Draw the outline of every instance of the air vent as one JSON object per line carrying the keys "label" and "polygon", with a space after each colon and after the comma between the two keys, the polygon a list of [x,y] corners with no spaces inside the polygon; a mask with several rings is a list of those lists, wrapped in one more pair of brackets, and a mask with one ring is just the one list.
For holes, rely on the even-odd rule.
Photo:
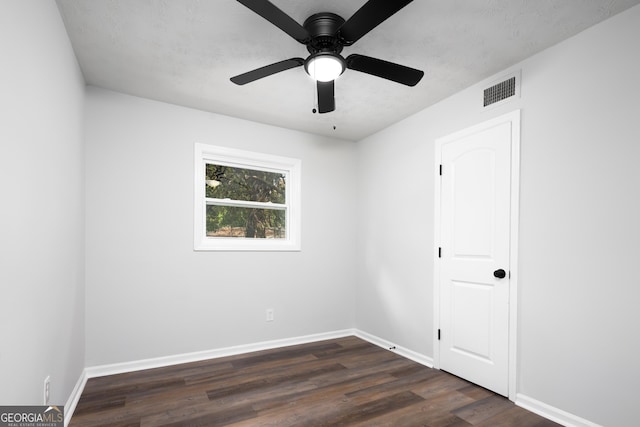
{"label": "air vent", "polygon": [[517,77],[513,76],[484,90],[484,97],[483,106],[486,107],[516,95],[516,78]]}

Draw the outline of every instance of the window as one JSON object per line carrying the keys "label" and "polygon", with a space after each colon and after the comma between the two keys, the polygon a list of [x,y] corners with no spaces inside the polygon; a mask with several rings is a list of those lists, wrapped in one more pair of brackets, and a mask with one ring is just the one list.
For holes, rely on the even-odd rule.
{"label": "window", "polygon": [[194,220],[194,250],[266,250],[273,251],[300,250],[300,160],[202,144],[195,144],[195,197]]}

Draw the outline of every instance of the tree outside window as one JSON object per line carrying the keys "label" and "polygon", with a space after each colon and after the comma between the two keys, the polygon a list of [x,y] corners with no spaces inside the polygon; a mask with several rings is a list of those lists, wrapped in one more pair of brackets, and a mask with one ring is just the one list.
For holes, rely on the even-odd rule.
{"label": "tree outside window", "polygon": [[[207,199],[206,218],[206,228],[207,236],[212,237],[276,238],[286,238],[286,217],[285,213],[286,191],[286,174],[282,173],[240,168],[214,164],[206,164],[205,194]],[[265,203],[274,205],[263,207],[229,206],[231,201],[241,201]]]}

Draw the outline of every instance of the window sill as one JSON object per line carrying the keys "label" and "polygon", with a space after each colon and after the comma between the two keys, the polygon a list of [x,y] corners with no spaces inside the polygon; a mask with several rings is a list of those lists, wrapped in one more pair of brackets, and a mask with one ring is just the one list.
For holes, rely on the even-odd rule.
{"label": "window sill", "polygon": [[262,251],[301,251],[301,247],[300,243],[289,240],[282,240],[264,239],[252,240],[233,238],[223,238],[217,237],[215,238],[207,238],[194,242],[194,251],[226,251],[230,252],[245,251],[253,251],[257,252]]}

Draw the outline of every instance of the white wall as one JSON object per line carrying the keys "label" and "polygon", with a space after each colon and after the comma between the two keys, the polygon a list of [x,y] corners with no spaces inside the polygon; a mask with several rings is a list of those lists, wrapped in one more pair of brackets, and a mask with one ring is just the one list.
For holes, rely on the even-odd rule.
{"label": "white wall", "polygon": [[2,199],[0,213],[0,404],[38,405],[43,403],[43,382],[47,374],[51,376],[51,403],[64,405],[84,367],[84,221],[82,119],[84,84],[55,2],[4,0],[0,4],[0,50],[2,57],[0,68],[0,192]]}
{"label": "white wall", "polygon": [[[87,365],[92,366],[214,349],[351,328],[354,324],[355,260],[355,144],[283,129],[128,96],[89,87],[86,100],[87,302]],[[302,159],[302,252],[193,252],[193,155],[195,143],[219,145]],[[266,308],[275,308],[275,321],[267,323],[264,316]]]}
{"label": "white wall", "polygon": [[516,108],[522,108],[519,322],[518,393],[604,426],[628,426],[636,417],[640,351],[640,283],[636,269],[640,254],[640,169],[640,49],[640,6],[635,7],[519,64],[522,71],[522,99],[482,114],[479,110],[482,85],[474,86],[357,144],[361,163],[359,178],[360,253],[357,298],[357,327],[426,355],[433,356],[432,282],[433,236],[433,172],[435,139]]}

